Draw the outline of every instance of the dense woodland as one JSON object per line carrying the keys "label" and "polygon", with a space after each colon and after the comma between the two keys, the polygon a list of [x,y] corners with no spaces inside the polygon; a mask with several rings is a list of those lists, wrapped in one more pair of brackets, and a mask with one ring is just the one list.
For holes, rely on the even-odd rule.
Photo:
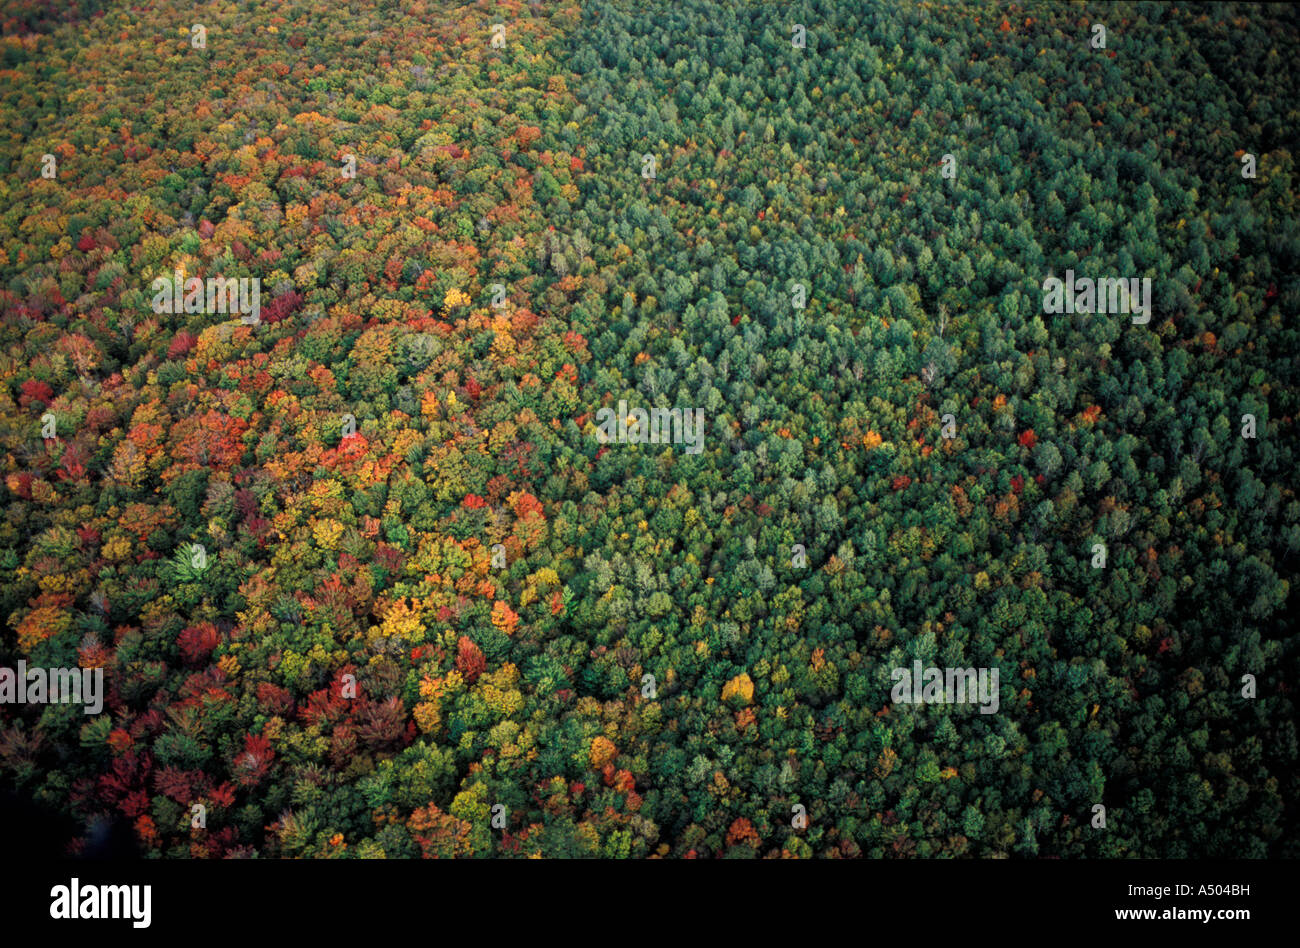
{"label": "dense woodland", "polygon": [[[495,2],[71,3],[15,0],[0,14],[0,665],[103,666],[107,707],[0,705],[0,786],[76,826],[57,845],[76,855],[113,824],[150,857],[908,857],[1296,856],[1300,763],[1296,732],[1300,291],[1296,181],[1299,19],[1288,6],[1177,3]],[[1151,278],[1153,316],[1043,314],[1043,279],[1067,271]],[[1000,709],[893,703],[890,672],[913,663],[999,669]],[[261,319],[153,311],[150,281],[176,272],[260,279]],[[704,446],[601,443],[595,413],[616,403],[704,409]]]}

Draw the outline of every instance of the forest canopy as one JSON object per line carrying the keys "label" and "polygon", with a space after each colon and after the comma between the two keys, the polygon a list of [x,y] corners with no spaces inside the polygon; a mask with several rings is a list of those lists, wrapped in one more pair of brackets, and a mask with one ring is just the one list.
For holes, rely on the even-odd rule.
{"label": "forest canopy", "polygon": [[0,666],[103,670],[104,710],[0,698],[0,787],[65,821],[59,851],[91,856],[105,826],[120,827],[136,853],[157,857],[1296,857],[1297,633],[1300,230],[1296,215],[1297,17],[1293,7],[1225,3],[651,2],[160,3],[14,1],[0,15]]}

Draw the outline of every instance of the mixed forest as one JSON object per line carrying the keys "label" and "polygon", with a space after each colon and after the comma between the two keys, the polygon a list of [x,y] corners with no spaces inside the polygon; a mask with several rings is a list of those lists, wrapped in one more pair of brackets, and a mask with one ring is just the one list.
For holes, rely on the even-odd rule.
{"label": "mixed forest", "polygon": [[[414,857],[805,858],[1297,856],[1300,509],[1295,477],[1300,393],[1300,225],[1297,208],[1300,17],[1294,7],[1223,3],[747,2],[743,0],[191,3],[10,0],[0,18],[0,665],[103,668],[105,706],[0,704],[0,791],[62,821],[51,847],[76,856],[115,826],[144,858]],[[1044,313],[1043,280],[1069,271],[1150,279],[1150,322],[1115,314]],[[892,670],[915,663],[998,669],[999,709],[892,701]],[[156,311],[150,283],[174,275],[259,279],[261,316]],[[703,410],[702,450],[598,438],[596,413],[617,405]]]}

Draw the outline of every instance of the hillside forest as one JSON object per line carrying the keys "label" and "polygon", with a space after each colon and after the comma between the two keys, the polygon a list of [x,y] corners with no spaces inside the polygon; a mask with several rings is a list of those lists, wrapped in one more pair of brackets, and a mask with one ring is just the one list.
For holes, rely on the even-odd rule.
{"label": "hillside forest", "polygon": [[[0,702],[0,791],[56,821],[51,852],[93,856],[110,832],[141,858],[1038,858],[1296,856],[1300,763],[1296,732],[1300,298],[1296,176],[1300,22],[1289,5],[688,0],[156,2],[9,0],[0,19],[0,667],[102,669],[103,704]],[[920,687],[924,668],[980,670],[981,703],[944,701]],[[1046,288],[1088,278],[1139,289],[1054,305]],[[211,307],[214,278],[248,288],[236,309]]]}

